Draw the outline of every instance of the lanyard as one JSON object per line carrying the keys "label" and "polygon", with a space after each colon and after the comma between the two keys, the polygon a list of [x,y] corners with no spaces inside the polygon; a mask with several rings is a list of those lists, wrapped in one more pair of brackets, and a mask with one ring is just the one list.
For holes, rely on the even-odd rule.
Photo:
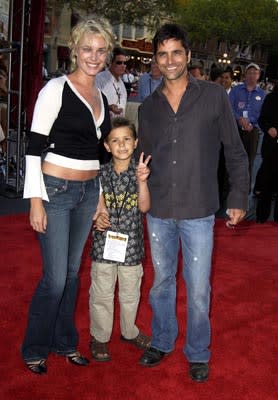
{"label": "lanyard", "polygon": [[130,176],[126,187],[126,188],[123,200],[120,208],[118,207],[118,203],[114,187],[112,180],[112,176],[110,179],[110,181],[112,190],[114,198],[114,203],[117,215],[117,232],[118,230],[120,221],[120,217],[123,209],[123,207],[127,198],[129,186],[130,184]]}
{"label": "lanyard", "polygon": [[117,95],[118,99],[118,104],[120,104],[121,96],[120,89],[119,85],[117,88],[116,86],[114,82],[113,81],[113,86]]}

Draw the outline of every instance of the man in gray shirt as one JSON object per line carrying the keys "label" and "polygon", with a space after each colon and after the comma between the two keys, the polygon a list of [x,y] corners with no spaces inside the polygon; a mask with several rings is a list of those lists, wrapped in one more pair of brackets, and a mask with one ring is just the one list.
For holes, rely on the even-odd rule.
{"label": "man in gray shirt", "polygon": [[153,312],[151,348],[145,351],[140,360],[142,366],[152,367],[159,364],[165,355],[174,350],[178,329],[176,314],[176,279],[177,263],[180,240],[183,253],[183,273],[187,290],[187,336],[184,353],[189,363],[189,372],[192,379],[198,382],[204,382],[209,376],[210,342],[210,322],[209,318],[211,257],[213,246],[214,213],[219,209],[217,175],[217,171],[220,147],[223,142],[226,163],[230,179],[230,192],[227,200],[229,225],[237,225],[244,217],[248,199],[248,163],[226,93],[220,85],[195,79],[188,74],[187,65],[190,60],[190,52],[186,35],[182,28],[174,24],[165,24],[157,32],[153,40],[153,47],[156,61],[165,81],[144,101],[139,112],[139,151],[152,156],[149,186],[151,197],[151,208],[147,216],[150,244],[155,275],[153,286],[150,293],[150,300]]}

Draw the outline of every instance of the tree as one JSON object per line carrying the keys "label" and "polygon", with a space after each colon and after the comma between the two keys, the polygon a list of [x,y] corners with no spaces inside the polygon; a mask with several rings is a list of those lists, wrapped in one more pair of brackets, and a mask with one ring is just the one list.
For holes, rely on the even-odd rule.
{"label": "tree", "polygon": [[61,0],[59,2],[60,6],[68,5],[72,10],[73,12],[77,12],[81,10],[87,14],[97,14],[105,17],[113,24],[127,23],[134,25],[145,25],[152,30],[156,28],[160,24],[161,18],[169,17],[173,10],[174,2],[170,0],[135,0],[131,1],[117,0]]}
{"label": "tree", "polygon": [[176,13],[178,20],[181,24],[185,25],[192,40],[205,41],[209,38],[214,37],[221,41],[225,41],[229,44],[239,44],[239,52],[246,46],[262,45],[277,46],[278,40],[278,4],[276,0],[245,0],[243,3],[242,0],[176,0]]}

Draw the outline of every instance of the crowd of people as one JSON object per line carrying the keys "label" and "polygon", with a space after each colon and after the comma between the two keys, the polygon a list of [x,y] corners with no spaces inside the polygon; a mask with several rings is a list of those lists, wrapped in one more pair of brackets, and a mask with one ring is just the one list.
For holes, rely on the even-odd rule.
{"label": "crowd of people", "polygon": [[[88,328],[91,356],[95,361],[109,362],[111,358],[109,343],[113,328],[115,285],[119,284],[120,320],[122,345],[130,344],[144,351],[138,362],[143,367],[156,367],[174,350],[178,332],[176,309],[176,274],[180,245],[183,256],[183,276],[187,291],[187,327],[183,352],[189,366],[189,375],[195,383],[208,380],[211,351],[210,301],[211,289],[210,280],[214,235],[215,214],[219,208],[219,158],[222,151],[227,191],[225,198],[228,227],[233,227],[243,220],[247,212],[252,170],[261,128],[264,132],[263,159],[256,184],[260,222],[267,219],[277,180],[277,118],[274,111],[277,107],[277,90],[267,96],[257,85],[260,69],[254,62],[247,66],[245,82],[232,89],[232,77],[230,71],[214,71],[211,76],[212,83],[205,79],[202,71],[189,66],[191,55],[186,32],[178,24],[168,23],[158,29],[153,39],[153,57],[150,70],[139,78],[139,92],[138,135],[134,123],[127,118],[126,109],[131,80],[130,72],[126,70],[127,57],[123,49],[114,46],[114,37],[109,23],[104,19],[96,17],[78,23],[72,30],[70,44],[72,68],[69,74],[49,80],[39,94],[35,107],[26,159],[24,197],[30,199],[30,225],[38,233],[43,261],[42,275],[32,299],[29,311],[26,331],[21,350],[24,362],[31,372],[42,375],[47,373],[47,361],[49,353],[56,353],[77,366],[87,366],[90,360],[78,352],[78,335],[74,320],[81,257],[89,232],[93,227],[90,299],[88,309],[91,324]],[[151,338],[141,331],[136,321],[143,272],[144,242],[144,213],[146,217],[155,279],[149,294],[152,311],[152,333]]]}
{"label": "crowd of people", "polygon": [[[253,62],[246,66],[243,80],[240,82],[233,80],[233,71],[230,66],[224,70],[220,68],[216,67],[210,71],[209,80],[223,86],[229,97],[234,115],[237,122],[239,133],[246,152],[248,156],[250,183],[249,192],[249,206],[250,216],[260,223],[266,222],[273,213],[273,221],[278,222],[278,215],[277,211],[278,205],[277,195],[278,189],[277,163],[273,160],[277,155],[277,123],[272,109],[271,116],[268,112],[267,121],[270,125],[271,130],[267,129],[264,122],[265,108],[271,99],[275,98],[277,91],[277,81],[265,83],[260,81],[261,72],[260,66]],[[223,147],[221,147],[218,172],[218,177],[220,204],[225,208],[225,203],[229,190],[229,177],[227,171]],[[189,70],[190,74],[198,79],[207,79],[205,72],[201,65],[190,65]],[[272,162],[268,164],[267,173],[265,169],[266,161],[262,162],[270,150]],[[267,190],[264,186],[267,181]]]}

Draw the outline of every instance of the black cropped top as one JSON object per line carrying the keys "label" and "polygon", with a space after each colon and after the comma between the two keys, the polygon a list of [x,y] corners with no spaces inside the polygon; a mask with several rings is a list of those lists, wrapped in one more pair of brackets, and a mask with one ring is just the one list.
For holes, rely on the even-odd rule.
{"label": "black cropped top", "polygon": [[99,160],[99,145],[100,139],[105,137],[109,134],[111,127],[108,105],[105,95],[101,93],[102,108],[100,118],[96,122],[92,109],[85,99],[78,92],[66,76],[62,76],[51,80],[47,84],[41,91],[36,102],[32,124],[29,145],[27,151],[27,155],[39,156],[46,147],[49,152],[72,159],[83,160]]}
{"label": "black cropped top", "polygon": [[[101,113],[98,120],[95,119],[93,111],[90,105],[80,94],[71,82],[66,76],[64,76],[50,80],[40,92],[35,106],[31,129],[31,133],[26,155],[26,166],[23,198],[32,198],[37,197],[49,201],[45,186],[41,167],[42,155],[43,150],[46,150],[44,160],[63,167],[81,170],[95,170],[99,169],[100,163],[100,150],[105,147],[100,145],[100,141],[109,134],[111,127],[108,105],[106,97],[100,92],[101,106]],[[102,158],[105,153],[102,151]]]}

